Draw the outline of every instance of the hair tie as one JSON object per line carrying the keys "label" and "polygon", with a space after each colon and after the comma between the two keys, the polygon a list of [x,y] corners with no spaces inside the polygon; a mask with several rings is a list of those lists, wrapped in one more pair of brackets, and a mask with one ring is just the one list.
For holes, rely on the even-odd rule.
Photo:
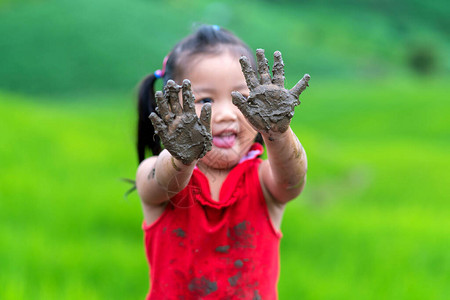
{"label": "hair tie", "polygon": [[168,56],[170,55],[167,55],[163,60],[163,62],[162,69],[159,69],[154,72],[154,76],[159,79],[163,77],[164,77],[166,68],[167,60],[168,62]]}
{"label": "hair tie", "polygon": [[162,71],[159,69],[154,72],[154,76],[158,79],[162,78],[163,76]]}
{"label": "hair tie", "polygon": [[212,25],[212,27],[215,31],[219,31],[220,30],[220,26],[216,25]]}

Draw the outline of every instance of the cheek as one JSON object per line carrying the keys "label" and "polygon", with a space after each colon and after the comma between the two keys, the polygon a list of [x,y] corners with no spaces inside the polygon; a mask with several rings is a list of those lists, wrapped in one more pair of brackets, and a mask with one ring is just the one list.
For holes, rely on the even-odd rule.
{"label": "cheek", "polygon": [[255,140],[258,133],[254,129],[250,128],[247,132],[246,134],[247,140],[249,141],[252,145]]}
{"label": "cheek", "polygon": [[199,104],[195,104],[195,110],[198,117],[200,118],[201,110],[203,105]]}
{"label": "cheek", "polygon": [[253,136],[256,137],[257,133],[257,132],[247,120],[240,110],[238,113],[239,115],[239,119],[241,130],[247,135]]}
{"label": "cheek", "polygon": [[241,147],[242,147],[248,150],[255,141],[255,139],[257,135],[257,131],[253,129],[249,123],[244,120],[245,123],[241,123],[241,135],[239,140],[240,140]]}

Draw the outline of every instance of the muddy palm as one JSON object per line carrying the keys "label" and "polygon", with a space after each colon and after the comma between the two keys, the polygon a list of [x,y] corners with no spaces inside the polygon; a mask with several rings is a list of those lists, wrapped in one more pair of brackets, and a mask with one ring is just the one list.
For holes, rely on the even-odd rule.
{"label": "muddy palm", "polygon": [[248,58],[244,56],[240,58],[240,62],[250,93],[248,99],[238,92],[232,92],[233,103],[238,107],[253,127],[262,134],[268,136],[271,141],[274,135],[285,132],[289,127],[290,121],[294,114],[294,107],[300,104],[299,96],[306,88],[310,79],[309,75],[305,74],[301,80],[290,90],[285,89],[284,84],[284,66],[280,51],[276,51],[274,54],[273,78],[270,74],[268,62],[264,54],[264,49],[257,49],[256,54],[258,67],[259,79],[250,64]]}

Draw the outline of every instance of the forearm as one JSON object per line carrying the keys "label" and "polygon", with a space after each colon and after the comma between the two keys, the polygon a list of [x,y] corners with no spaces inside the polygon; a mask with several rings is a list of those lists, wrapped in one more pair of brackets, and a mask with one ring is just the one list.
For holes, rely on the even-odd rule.
{"label": "forearm", "polygon": [[197,160],[188,165],[183,164],[182,162],[176,159],[165,149],[160,155],[155,165],[155,179],[159,186],[167,191],[170,197],[176,194],[186,187],[190,179]]}
{"label": "forearm", "polygon": [[271,175],[272,178],[277,185],[288,192],[292,189],[294,193],[303,186],[307,169],[307,161],[305,152],[300,142],[290,127],[286,132],[277,135],[270,138],[262,136],[266,145]]}
{"label": "forearm", "polygon": [[185,188],[190,179],[197,160],[196,160],[189,165],[185,165],[180,161],[174,158],[167,150],[163,150],[155,161],[145,164],[145,162],[139,167],[136,181],[138,192],[143,201],[150,204],[156,204],[165,202]]}

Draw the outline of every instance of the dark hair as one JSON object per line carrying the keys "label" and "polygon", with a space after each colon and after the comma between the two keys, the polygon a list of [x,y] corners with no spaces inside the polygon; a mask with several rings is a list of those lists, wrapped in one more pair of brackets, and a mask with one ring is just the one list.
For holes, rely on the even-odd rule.
{"label": "dark hair", "polygon": [[[200,54],[218,54],[226,49],[240,56],[244,55],[248,57],[254,69],[256,70],[256,62],[252,50],[242,41],[231,32],[216,25],[202,25],[196,31],[179,42],[175,46],[168,55],[166,63],[163,67],[163,81],[165,85],[169,79],[177,81],[184,78],[179,78],[184,72],[193,56]],[[162,150],[160,139],[156,134],[151,122],[148,117],[152,112],[156,112],[156,106],[154,85],[157,78],[155,74],[151,74],[144,78],[139,87],[138,98],[138,116],[137,141],[137,148],[139,163],[145,159],[146,148],[152,151],[152,155],[158,155]],[[256,141],[262,143],[262,137],[258,134]]]}

